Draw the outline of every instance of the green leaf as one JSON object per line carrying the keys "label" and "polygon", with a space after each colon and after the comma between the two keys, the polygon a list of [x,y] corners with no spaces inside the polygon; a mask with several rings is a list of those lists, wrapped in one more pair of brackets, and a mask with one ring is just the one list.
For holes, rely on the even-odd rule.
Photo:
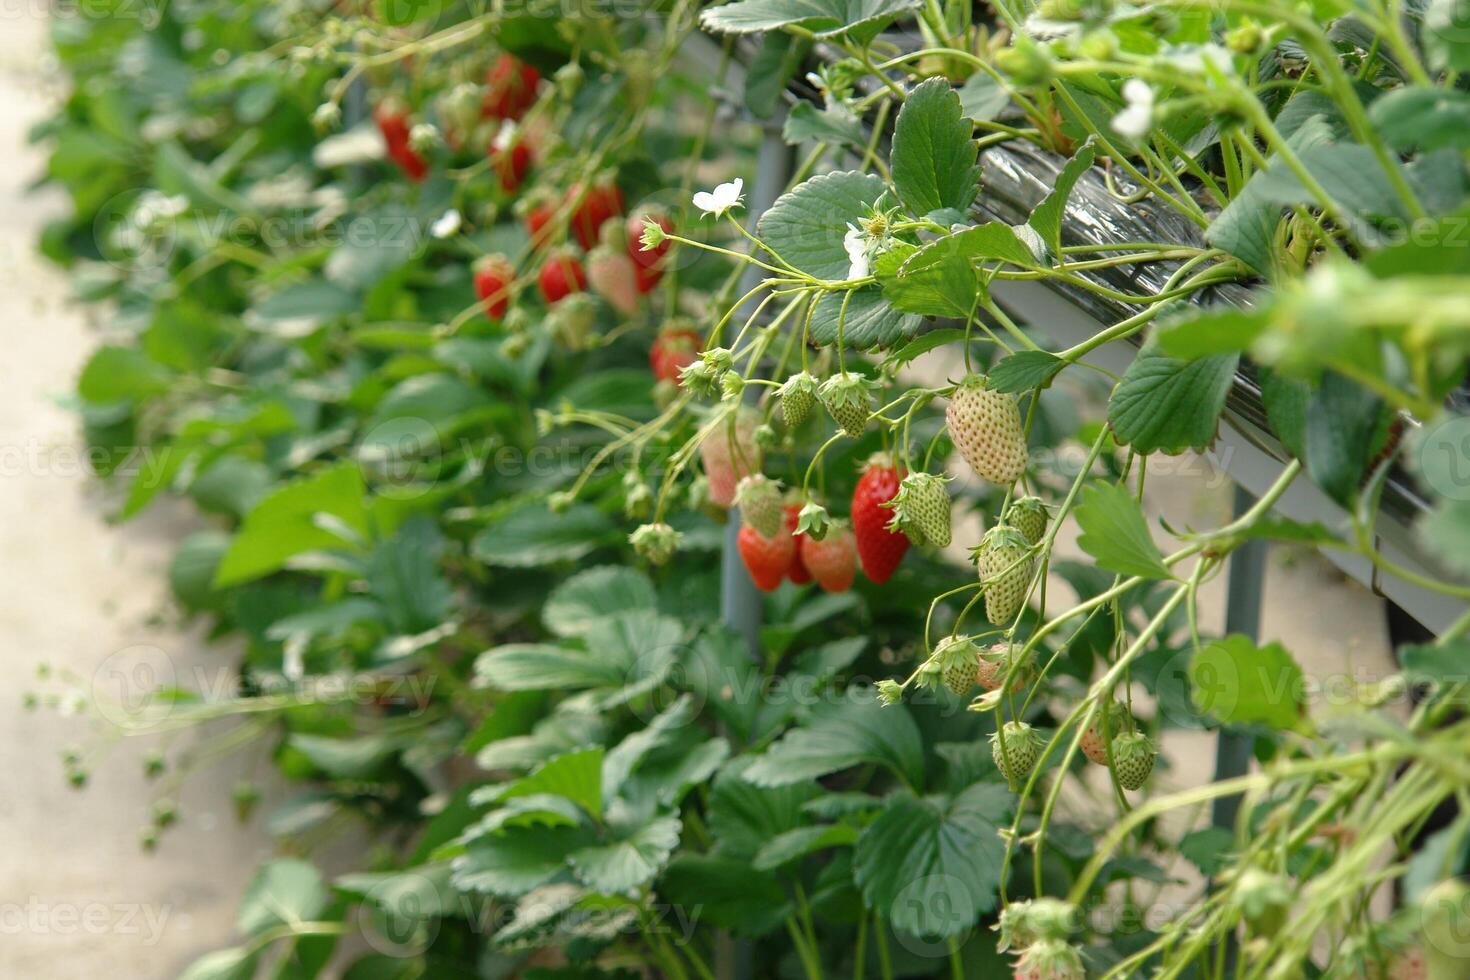
{"label": "green leaf", "polygon": [[511,644],[488,650],[478,657],[475,664],[477,684],[509,691],[595,688],[631,696],[657,685],[667,674],[672,665],[686,654],[683,623],[648,610],[633,610],[595,621],[582,634],[586,652],[565,647],[530,644]]}
{"label": "green leaf", "polygon": [[1028,225],[1035,230],[1048,247],[1053,256],[1061,256],[1060,232],[1067,202],[1078,179],[1091,168],[1095,157],[1095,149],[1090,137],[1061,170],[1052,189],[1043,200],[1032,212],[1028,219]]}
{"label": "green leaf", "polygon": [[1389,92],[1376,99],[1369,108],[1369,116],[1381,138],[1401,152],[1428,151],[1444,148],[1463,149],[1470,146],[1470,93],[1439,87],[1409,86]]}
{"label": "green leaf", "polygon": [[[1372,150],[1360,144],[1330,142],[1330,135],[1319,128],[1305,127],[1290,140],[1303,167],[1352,222],[1378,217],[1406,218],[1397,191]],[[1207,242],[1236,256],[1259,272],[1270,271],[1271,237],[1284,207],[1299,205],[1320,207],[1320,202],[1290,167],[1277,157],[1265,170],[1258,171],[1246,184],[1240,193],[1204,232]]]}
{"label": "green leaf", "polygon": [[866,143],[866,132],[860,119],[851,109],[839,103],[820,110],[810,102],[798,102],[789,112],[783,127],[783,138],[787,143],[795,145],[810,141],[840,146],[864,147]]}
{"label": "green leaf", "polygon": [[1192,700],[1198,710],[1228,724],[1263,724],[1279,730],[1290,730],[1297,727],[1302,718],[1304,687],[1302,671],[1285,648],[1276,642],[1259,648],[1247,636],[1232,634],[1197,651],[1189,664]]}
{"label": "green leaf", "polygon": [[757,870],[773,870],[809,854],[835,847],[851,846],[857,842],[859,835],[857,828],[844,824],[797,828],[770,839],[755,855],[752,864]]}
{"label": "green leaf", "polygon": [[1227,863],[1234,848],[1234,835],[1230,830],[1220,827],[1207,827],[1187,834],[1179,840],[1179,852],[1206,876],[1212,877]]}
{"label": "green leaf", "polygon": [[335,778],[362,779],[374,774],[398,751],[399,741],[387,736],[340,738],[304,733],[292,733],[286,743],[307,757],[313,765]]}
{"label": "green leaf", "polygon": [[580,572],[560,584],[548,597],[542,612],[542,623],[554,634],[564,637],[581,635],[596,621],[621,612],[656,608],[656,595],[652,583],[641,571],[621,566],[604,566]]}
{"label": "green leaf", "polygon": [[1263,403],[1271,430],[1294,458],[1301,459],[1305,458],[1306,415],[1311,396],[1311,389],[1305,382],[1287,377],[1274,370],[1260,368],[1258,373]]}
{"label": "green leaf", "polygon": [[777,786],[806,781],[866,762],[884,766],[912,786],[923,785],[924,769],[922,741],[912,717],[903,705],[881,706],[871,688],[852,688],[839,700],[825,702],[813,710],[810,720],[785,734],[745,772],[745,778],[758,786]]}
{"label": "green leaf", "polygon": [[988,373],[989,385],[992,389],[1003,392],[1015,393],[1048,386],[1053,379],[1068,363],[1050,352],[1039,350],[1023,350],[1005,357],[995,364]]}
{"label": "green leaf", "polygon": [[755,117],[762,119],[771,119],[786,87],[796,75],[811,48],[811,40],[780,32],[764,34],[761,40],[761,47],[752,60],[746,73],[745,106]]}
{"label": "green leaf", "polygon": [[1374,439],[1384,407],[1378,397],[1367,389],[1335,372],[1325,372],[1317,389],[1311,393],[1307,406],[1305,424],[1305,465],[1310,478],[1339,503],[1348,507],[1355,498],[1374,449]]}
{"label": "green leaf", "polygon": [[1076,509],[1075,515],[1081,531],[1077,545],[1094,558],[1099,567],[1123,576],[1138,576],[1151,579],[1167,579],[1171,577],[1158,548],[1152,539],[1139,504],[1126,487],[1116,484],[1093,484],[1084,489],[1081,502]]}
{"label": "green leaf", "polygon": [[602,783],[613,789],[621,788],[646,756],[675,742],[676,735],[688,727],[694,714],[694,701],[689,695],[685,694],[653,718],[647,725],[632,732],[607,754],[603,766]]}
{"label": "green leaf", "polygon": [[213,584],[217,568],[229,546],[229,536],[220,531],[200,531],[190,535],[181,542],[169,568],[169,581],[174,595],[187,610],[205,609],[218,599]]}
{"label": "green leaf", "polygon": [[1205,450],[1216,438],[1220,416],[1235,375],[1239,356],[1225,353],[1188,362],[1164,353],[1154,339],[1146,342],[1111,395],[1108,407],[1108,422],[1118,442],[1144,454],[1159,452],[1176,455],[1187,449]]}
{"label": "green leaf", "polygon": [[580,560],[598,548],[617,540],[616,530],[609,518],[596,508],[587,504],[576,504],[562,513],[552,513],[542,502],[519,507],[483,529],[471,540],[470,555],[484,564],[508,568],[526,568]]}
{"label": "green leaf", "polygon": [[550,881],[563,873],[570,854],[595,842],[590,832],[584,828],[538,827],[512,827],[499,834],[487,836],[468,845],[464,854],[452,861],[452,882],[458,890],[485,893],[506,897],[516,897]]}
{"label": "green leaf", "polygon": [[1435,508],[1417,522],[1415,528],[1417,536],[1430,552],[1438,556],[1447,568],[1465,574],[1470,574],[1470,501],[1452,500],[1442,500]]}
{"label": "green leaf", "polygon": [[271,325],[287,325],[287,334],[300,335],[310,332],[325,321],[352,313],[360,307],[361,299],[357,293],[322,279],[315,279],[289,285],[253,306],[250,311],[250,320]]}
{"label": "green leaf", "polygon": [[1377,277],[1385,279],[1401,276],[1455,275],[1464,271],[1464,253],[1467,246],[1466,232],[1470,227],[1470,208],[1462,208],[1451,213],[1423,219],[1413,224],[1413,233],[1403,240],[1366,256],[1363,265]]}
{"label": "green leaf", "polygon": [[918,7],[921,0],[739,0],[707,9],[700,15],[701,26],[712,32],[741,34],[762,33],[789,25],[798,25],[823,37],[841,35],[862,26],[873,29],[907,11]]}
{"label": "green leaf", "polygon": [[507,644],[486,651],[478,657],[475,666],[477,685],[507,691],[555,690],[614,686],[623,678],[616,667],[602,662],[583,651],[545,644]]}
{"label": "green leaf", "polygon": [[1153,337],[1162,353],[1187,360],[1221,354],[1245,352],[1270,326],[1274,311],[1269,300],[1249,309],[1224,306],[1192,308],[1189,315],[1171,319],[1159,326]]}
{"label": "green leaf", "polygon": [[1005,847],[998,831],[1007,823],[1012,804],[1010,792],[999,783],[978,783],[951,799],[894,794],[883,811],[861,835],[854,856],[854,876],[867,905],[886,917],[895,929],[918,936],[954,936],[965,932],[996,904]]}
{"label": "green leaf", "polygon": [[709,797],[708,824],[721,853],[748,862],[771,839],[806,824],[802,811],[803,805],[819,797],[822,791],[812,782],[796,782],[779,786],[757,786],[744,777],[753,759],[747,756],[738,758],[724,769],[716,778]]}
{"label": "green leaf", "polygon": [[745,936],[758,936],[777,928],[790,913],[790,904],[785,890],[774,873],[756,870],[745,860],[685,853],[672,862],[660,880],[659,896],[676,907],[701,909],[701,920]]}
{"label": "green leaf", "polygon": [[1000,114],[1010,102],[1010,94],[1001,83],[985,71],[977,71],[961,87],[958,91],[963,114],[968,118],[975,121],[990,121]]}
{"label": "green leaf", "polygon": [[648,883],[667,865],[669,857],[678,845],[681,829],[681,819],[676,815],[656,819],[624,838],[611,843],[591,846],[571,853],[568,860],[576,876],[591,889],[606,894],[620,894]]}
{"label": "green leaf", "polygon": [[917,217],[942,208],[967,209],[978,193],[977,145],[973,137],[973,124],[963,114],[960,98],[946,78],[936,76],[915,86],[905,98],[895,123],[890,160],[893,181],[902,202]]}
{"label": "green leaf", "polygon": [[[840,334],[844,348],[865,350],[890,347],[916,335],[925,323],[921,317],[898,310],[886,300],[880,287],[865,287],[846,292],[825,292],[818,301],[811,324],[811,340],[818,345],[836,345]],[[850,299],[843,310],[844,297],[849,295]]]}
{"label": "green leaf", "polygon": [[445,540],[431,518],[420,514],[406,522],[393,537],[378,546],[369,562],[366,575],[372,594],[382,602],[392,629],[403,634],[421,633],[441,624],[451,615],[453,608],[453,592],[439,565]]}
{"label": "green leaf", "polygon": [[1015,228],[1002,222],[988,222],[983,224],[965,228],[926,246],[920,250],[919,256],[929,249],[940,249],[961,254],[974,261],[1000,261],[1028,268],[1038,267],[1039,261],[1032,249],[1018,236]]}
{"label": "green leaf", "polygon": [[238,913],[237,926],[241,933],[251,937],[278,926],[288,926],[317,919],[327,907],[329,895],[319,872],[308,862],[290,858],[275,860],[262,866],[245,893]]}
{"label": "green leaf", "polygon": [[969,259],[952,251],[926,250],[921,262],[908,261],[921,250],[906,243],[898,243],[874,259],[872,273],[883,287],[883,295],[895,308],[909,313],[966,320],[974,308],[981,289],[978,273]]}
{"label": "green leaf", "polygon": [[98,349],[87,361],[77,385],[78,394],[86,401],[97,404],[142,400],[167,391],[173,373],[134,348],[105,346]]}
{"label": "green leaf", "polygon": [[352,462],[343,462],[304,478],[283,484],[259,503],[246,517],[219,566],[214,582],[216,588],[241,584],[280,570],[293,558],[307,552],[356,548],[355,542],[343,538],[342,528],[366,538],[370,532],[364,502],[365,489],[359,468]]}
{"label": "green leaf", "polygon": [[1398,659],[1404,673],[1409,679],[1445,685],[1470,682],[1470,641],[1461,638],[1442,644],[1409,644],[1398,648]]}
{"label": "green leaf", "polygon": [[850,262],[843,241],[848,225],[861,219],[885,193],[886,186],[880,177],[855,171],[839,171],[820,175],[809,179],[777,199],[758,221],[757,235],[792,266],[812,276],[826,280],[846,280]]}
{"label": "green leaf", "polygon": [[1470,0],[1430,0],[1424,13],[1419,39],[1425,51],[1430,67],[1436,71],[1454,70],[1462,72],[1470,69],[1470,33],[1465,29],[1470,20]]}
{"label": "green leaf", "polygon": [[255,973],[258,954],[245,947],[234,947],[209,953],[195,961],[180,975],[179,980],[251,980]]}
{"label": "green leaf", "polygon": [[606,751],[599,745],[556,756],[534,769],[531,773],[491,794],[492,800],[501,802],[521,797],[544,794],[563,797],[575,803],[594,818],[602,817],[603,797],[602,768]]}

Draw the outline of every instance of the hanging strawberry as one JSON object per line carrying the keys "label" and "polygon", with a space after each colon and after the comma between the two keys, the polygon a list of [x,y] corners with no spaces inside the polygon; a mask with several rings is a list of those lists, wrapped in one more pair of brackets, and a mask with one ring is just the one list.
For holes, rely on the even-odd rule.
{"label": "hanging strawberry", "polygon": [[486,75],[483,114],[486,118],[519,120],[536,100],[537,89],[541,76],[537,69],[508,53],[501,53]]}
{"label": "hanging strawberry", "polygon": [[474,285],[477,295],[489,317],[496,320],[502,319],[508,310],[510,299],[510,290],[515,278],[515,269],[504,255],[496,254],[481,258],[474,267]]}
{"label": "hanging strawberry", "polygon": [[852,524],[858,553],[864,573],[875,583],[880,585],[888,581],[908,550],[910,543],[906,535],[887,530],[891,512],[883,506],[896,495],[903,474],[888,455],[880,454],[869,459],[854,490],[851,507]]}
{"label": "hanging strawberry", "polygon": [[541,292],[548,305],[554,305],[569,295],[584,290],[587,284],[586,274],[580,260],[567,250],[558,250],[550,254],[540,270],[538,280]]}

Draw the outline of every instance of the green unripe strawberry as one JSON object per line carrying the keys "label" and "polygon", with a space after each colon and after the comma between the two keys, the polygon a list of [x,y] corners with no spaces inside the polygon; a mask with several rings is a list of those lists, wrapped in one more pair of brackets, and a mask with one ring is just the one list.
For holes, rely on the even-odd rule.
{"label": "green unripe strawberry", "polygon": [[767,538],[774,537],[783,528],[785,519],[784,507],[780,490],[776,482],[759,473],[741,478],[736,489],[736,505],[740,508],[743,521]]}
{"label": "green unripe strawberry", "polygon": [[1012,502],[1006,510],[1003,517],[1003,523],[1009,524],[1021,532],[1030,544],[1035,545],[1041,541],[1046,532],[1050,519],[1050,511],[1040,498],[1033,496],[1026,496]]}
{"label": "green unripe strawberry", "polygon": [[791,376],[778,390],[783,419],[788,428],[794,428],[802,424],[808,416],[817,399],[818,393],[818,385],[815,377],[805,371]]}
{"label": "green unripe strawberry", "polygon": [[991,390],[984,375],[971,375],[962,381],[951,394],[946,412],[946,421],[952,442],[976,474],[1001,487],[1010,487],[1024,472],[1029,456],[1018,405],[1014,395]]}
{"label": "green unripe strawberry", "polygon": [[1040,742],[1038,733],[1026,722],[1009,722],[1004,724],[1002,730],[991,736],[993,759],[1002,776],[1014,788],[1030,774],[1040,754]]}
{"label": "green unripe strawberry", "polygon": [[656,565],[661,565],[668,561],[677,549],[682,535],[668,524],[660,523],[643,524],[630,535],[629,540],[636,553]]}
{"label": "green unripe strawberry", "polygon": [[1428,980],[1447,980],[1464,977],[1467,964],[1470,964],[1470,886],[1458,879],[1445,879],[1429,889],[1422,898],[1420,910],[1424,943],[1425,960]]}
{"label": "green unripe strawberry", "polygon": [[1085,980],[1085,968],[1078,950],[1063,940],[1053,939],[1043,939],[1028,947],[1015,963],[1014,977],[1022,980]]}
{"label": "green unripe strawberry", "polygon": [[970,635],[949,636],[936,647],[932,658],[938,663],[944,685],[957,696],[963,697],[969,694],[976,684],[978,659],[981,651]]}
{"label": "green unripe strawberry", "polygon": [[985,583],[986,617],[992,624],[1003,625],[1011,622],[1024,603],[1031,577],[1030,545],[1019,530],[1004,524],[999,524],[987,531],[974,553],[980,579]]}
{"label": "green unripe strawberry", "polygon": [[940,547],[948,546],[951,541],[951,501],[945,488],[946,478],[925,472],[913,472],[904,477],[895,498],[881,505],[895,512],[887,530],[905,533],[912,539],[917,536]]}
{"label": "green unripe strawberry", "polygon": [[873,383],[864,377],[843,372],[828,379],[819,389],[819,398],[833,420],[846,435],[853,438],[860,437],[865,429],[872,410],[871,395]]}
{"label": "green unripe strawberry", "polygon": [[1112,762],[1119,785],[1130,791],[1140,789],[1154,769],[1156,752],[1150,740],[1140,732],[1122,732],[1115,736],[1112,743]]}
{"label": "green unripe strawberry", "polygon": [[1231,899],[1254,935],[1268,937],[1275,936],[1285,922],[1286,911],[1291,907],[1294,899],[1289,883],[1282,876],[1255,866],[1247,866],[1238,873]]}

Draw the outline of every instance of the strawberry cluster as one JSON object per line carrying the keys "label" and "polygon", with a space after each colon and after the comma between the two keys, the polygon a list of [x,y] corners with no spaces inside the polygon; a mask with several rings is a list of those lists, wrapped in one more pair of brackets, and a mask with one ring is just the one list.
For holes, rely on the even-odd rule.
{"label": "strawberry cluster", "polygon": [[[437,109],[440,126],[450,147],[461,150],[473,140],[488,141],[488,164],[504,198],[515,200],[538,263],[533,276],[541,298],[549,308],[588,290],[624,317],[636,314],[641,297],[653,291],[664,275],[670,242],[663,238],[646,249],[642,243],[650,223],[667,233],[674,229],[669,217],[651,208],[628,211],[622,189],[611,171],[557,190],[550,185],[528,189],[527,182],[550,141],[538,107],[545,87],[538,69],[508,53],[501,53],[487,70],[482,86],[467,85],[444,96]],[[379,103],[374,114],[388,157],[414,183],[426,180],[432,168],[426,152],[430,140],[420,141],[419,129],[438,134],[431,126],[416,127],[407,104],[392,95]],[[473,268],[473,288],[484,314],[496,322],[507,318],[519,288],[517,264],[499,252],[480,259]],[[591,306],[564,312],[552,329],[572,342],[590,327]]]}

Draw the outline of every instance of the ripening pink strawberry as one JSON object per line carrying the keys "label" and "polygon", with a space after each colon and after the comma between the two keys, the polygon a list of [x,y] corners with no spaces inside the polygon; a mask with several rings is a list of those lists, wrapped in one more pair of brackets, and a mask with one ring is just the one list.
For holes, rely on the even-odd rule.
{"label": "ripening pink strawberry", "polygon": [[612,307],[625,315],[631,315],[638,309],[639,295],[636,285],[636,266],[628,254],[600,244],[588,253],[586,261],[587,278],[592,289]]}
{"label": "ripening pink strawberry", "polygon": [[977,475],[1001,487],[1010,487],[1025,471],[1029,456],[1018,405],[1014,395],[989,389],[985,376],[971,375],[963,380],[951,394],[946,414],[947,425],[952,442]]}
{"label": "ripening pink strawberry", "polygon": [[708,486],[708,500],[720,508],[729,508],[734,504],[738,483],[743,478],[759,471],[762,458],[761,450],[755,441],[754,434],[757,423],[754,416],[743,411],[726,419],[707,435],[701,444],[700,450]]}

